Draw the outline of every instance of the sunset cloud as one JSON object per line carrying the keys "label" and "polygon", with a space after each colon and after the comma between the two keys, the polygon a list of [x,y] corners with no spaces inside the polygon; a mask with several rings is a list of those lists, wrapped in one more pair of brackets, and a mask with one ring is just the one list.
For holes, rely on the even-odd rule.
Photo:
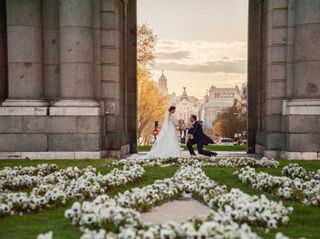
{"label": "sunset cloud", "polygon": [[167,40],[160,40],[156,49],[156,61],[154,65],[154,70],[164,69],[168,71],[204,72],[209,73],[221,72],[245,74],[247,70],[247,44],[244,42],[232,42],[228,43],[224,42],[187,41]]}

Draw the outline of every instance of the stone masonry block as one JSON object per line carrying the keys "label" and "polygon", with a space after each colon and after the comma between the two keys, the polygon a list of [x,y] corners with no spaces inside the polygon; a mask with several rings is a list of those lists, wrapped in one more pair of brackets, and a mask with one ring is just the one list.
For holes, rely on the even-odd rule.
{"label": "stone masonry block", "polygon": [[[0,116],[0,133],[22,133],[22,117],[20,116]],[[1,148],[0,150],[1,152]]]}
{"label": "stone masonry block", "polygon": [[120,67],[118,66],[102,65],[102,81],[120,82]]}
{"label": "stone masonry block", "polygon": [[272,0],[272,8],[274,9],[283,8],[287,8],[288,6],[288,0]]}
{"label": "stone masonry block", "polygon": [[110,29],[119,30],[120,28],[120,19],[119,15],[114,12],[101,12],[101,27],[104,29]]}
{"label": "stone masonry block", "polygon": [[120,83],[110,83],[102,82],[102,97],[104,98],[108,98],[116,100],[120,100]]}
{"label": "stone masonry block", "polygon": [[295,21],[297,25],[312,23],[320,23],[320,16],[319,12],[320,6],[320,1],[316,0],[301,1],[297,0],[299,1],[295,1],[295,7],[296,11],[295,15]]}
{"label": "stone masonry block", "polygon": [[100,150],[100,135],[98,134],[50,134],[49,137],[49,151],[96,151]]}
{"label": "stone masonry block", "polygon": [[272,56],[271,57],[272,62],[285,62],[287,57],[286,48],[287,47],[281,46],[274,47],[276,46],[272,47],[271,52]]}
{"label": "stone masonry block", "polygon": [[275,45],[284,44],[288,41],[287,40],[288,33],[286,28],[274,28],[276,29],[272,29],[272,44]]}
{"label": "stone masonry block", "polygon": [[104,11],[110,11],[119,13],[120,11],[121,0],[102,0],[101,3],[101,10]]}
{"label": "stone masonry block", "polygon": [[320,84],[319,77],[314,77],[316,76],[320,76],[320,61],[311,61],[309,62],[299,62],[295,63],[294,74],[294,95],[298,97],[299,98],[315,98],[320,97]]}
{"label": "stone masonry block", "polygon": [[68,81],[60,81],[61,96],[68,98],[90,98],[94,96],[92,80],[93,76],[93,64],[87,63],[63,63],[60,68],[61,70],[61,79],[68,79]]}
{"label": "stone masonry block", "polygon": [[60,53],[59,40],[59,30],[57,29],[47,29],[43,31],[43,39],[44,49],[43,56],[44,64],[59,64],[60,62],[60,57],[59,51]]}
{"label": "stone masonry block", "polygon": [[88,29],[78,28],[77,27],[73,28],[67,27],[69,28],[62,28],[60,33],[61,37],[61,49],[60,53],[61,55],[61,59],[63,59],[63,63],[73,63],[71,62],[79,63],[77,62],[84,63],[93,63],[93,33],[92,29]]}
{"label": "stone masonry block", "polygon": [[318,24],[314,24],[299,26],[296,27],[296,37],[295,42],[296,40],[295,49],[295,60],[298,61],[310,60],[315,61],[320,61],[320,40],[319,42],[320,36],[320,23]]}
{"label": "stone masonry block", "polygon": [[9,88],[10,96],[14,98],[24,98],[29,97],[27,98],[33,99],[41,97],[42,87],[42,64],[28,63],[10,63],[8,67],[8,73],[10,77],[10,81]]}
{"label": "stone masonry block", "polygon": [[271,102],[271,110],[272,108],[271,113],[274,114],[281,114],[282,112],[282,101],[284,100],[280,99],[272,99]]}
{"label": "stone masonry block", "polygon": [[47,135],[45,134],[0,134],[0,147],[1,151],[6,152],[36,152],[47,151]]}
{"label": "stone masonry block", "polygon": [[24,132],[29,133],[45,133],[43,132],[50,133],[99,133],[101,126],[101,121],[100,117],[92,116],[61,116],[41,117],[25,116],[23,119],[23,128]]}
{"label": "stone masonry block", "polygon": [[272,64],[272,69],[271,67],[272,73],[272,79],[286,79],[286,65],[284,64]]}
{"label": "stone masonry block", "polygon": [[120,65],[120,49],[118,48],[108,48],[105,47],[101,48],[101,63],[109,64]]}
{"label": "stone masonry block", "polygon": [[319,152],[320,150],[320,143],[319,145],[320,139],[320,134],[289,134],[288,133],[286,143],[287,141],[287,151],[300,152]]}
{"label": "stone masonry block", "polygon": [[281,116],[279,115],[269,115],[271,116],[266,116],[266,130],[268,133],[271,132],[279,132],[281,129]]}
{"label": "stone masonry block", "polygon": [[43,27],[46,28],[51,28],[51,29],[60,27],[59,26],[59,1],[53,0],[42,0],[42,9]]}
{"label": "stone masonry block", "polygon": [[280,149],[284,147],[285,139],[285,135],[281,133],[266,133],[266,149],[271,149],[269,150],[276,149]]}
{"label": "stone masonry block", "polygon": [[271,82],[271,96],[274,97],[285,97],[286,91],[286,83],[283,81],[273,81],[275,82]]}
{"label": "stone masonry block", "polygon": [[70,27],[93,27],[93,1],[91,0],[69,0],[67,1],[63,0],[65,1],[60,1],[60,26],[65,27],[65,26]]}
{"label": "stone masonry block", "polygon": [[8,52],[8,62],[17,62],[36,63],[40,63],[42,60],[42,38],[41,29],[37,27],[21,26],[11,26],[7,28],[8,34],[8,49],[10,49]]}
{"label": "stone masonry block", "polygon": [[288,132],[293,133],[320,133],[320,116],[295,115],[291,115],[289,116],[288,117]]}
{"label": "stone masonry block", "polygon": [[272,25],[275,26],[279,27],[280,26],[287,26],[288,22],[288,18],[287,9],[277,9],[272,11]]}
{"label": "stone masonry block", "polygon": [[41,1],[37,0],[10,0],[8,1],[7,2],[7,22],[8,26],[33,26],[40,27],[41,25]]}

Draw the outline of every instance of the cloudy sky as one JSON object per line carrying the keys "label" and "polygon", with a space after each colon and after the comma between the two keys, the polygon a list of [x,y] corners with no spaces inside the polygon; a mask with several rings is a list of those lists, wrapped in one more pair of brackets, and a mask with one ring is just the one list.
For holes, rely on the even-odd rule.
{"label": "cloudy sky", "polygon": [[150,28],[152,28],[159,38],[158,44],[156,50],[157,58],[152,70],[153,78],[157,81],[161,74],[163,68],[168,79],[169,93],[174,92],[181,94],[183,86],[186,86],[189,94],[202,98],[211,85],[219,87],[232,87],[236,84],[242,84],[246,78],[247,46],[247,32],[248,0],[138,0],[138,24],[147,23]]}

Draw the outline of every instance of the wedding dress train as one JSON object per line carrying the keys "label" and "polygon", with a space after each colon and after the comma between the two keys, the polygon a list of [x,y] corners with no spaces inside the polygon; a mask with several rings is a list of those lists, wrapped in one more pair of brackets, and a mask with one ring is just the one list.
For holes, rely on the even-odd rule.
{"label": "wedding dress train", "polygon": [[169,114],[169,112],[168,111],[163,122],[163,125],[156,141],[152,147],[149,153],[145,155],[136,154],[129,157],[129,158],[134,159],[159,158],[174,158],[182,156],[182,152],[181,148],[177,134],[176,127],[176,123],[174,117]]}
{"label": "wedding dress train", "polygon": [[161,158],[180,157],[181,155],[181,148],[177,134],[176,127],[176,123],[174,117],[167,113],[164,120],[160,133],[150,152],[146,155],[150,158]]}

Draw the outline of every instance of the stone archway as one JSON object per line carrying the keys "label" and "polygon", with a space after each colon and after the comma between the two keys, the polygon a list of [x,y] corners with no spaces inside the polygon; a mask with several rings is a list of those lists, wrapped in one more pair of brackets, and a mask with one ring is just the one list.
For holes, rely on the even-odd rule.
{"label": "stone archway", "polygon": [[[0,130],[0,158],[100,158],[108,155],[119,156],[131,152],[136,152],[137,94],[136,65],[136,25],[137,17],[136,0],[80,0],[57,1],[43,0],[11,0],[0,2],[0,53],[2,61],[0,63]],[[249,0],[248,90],[249,94],[248,117],[249,153],[254,152],[268,156],[296,159],[319,159],[320,143],[319,119],[320,111],[320,86],[319,79],[320,59],[319,48],[320,2],[316,0],[301,1],[297,0]]]}

